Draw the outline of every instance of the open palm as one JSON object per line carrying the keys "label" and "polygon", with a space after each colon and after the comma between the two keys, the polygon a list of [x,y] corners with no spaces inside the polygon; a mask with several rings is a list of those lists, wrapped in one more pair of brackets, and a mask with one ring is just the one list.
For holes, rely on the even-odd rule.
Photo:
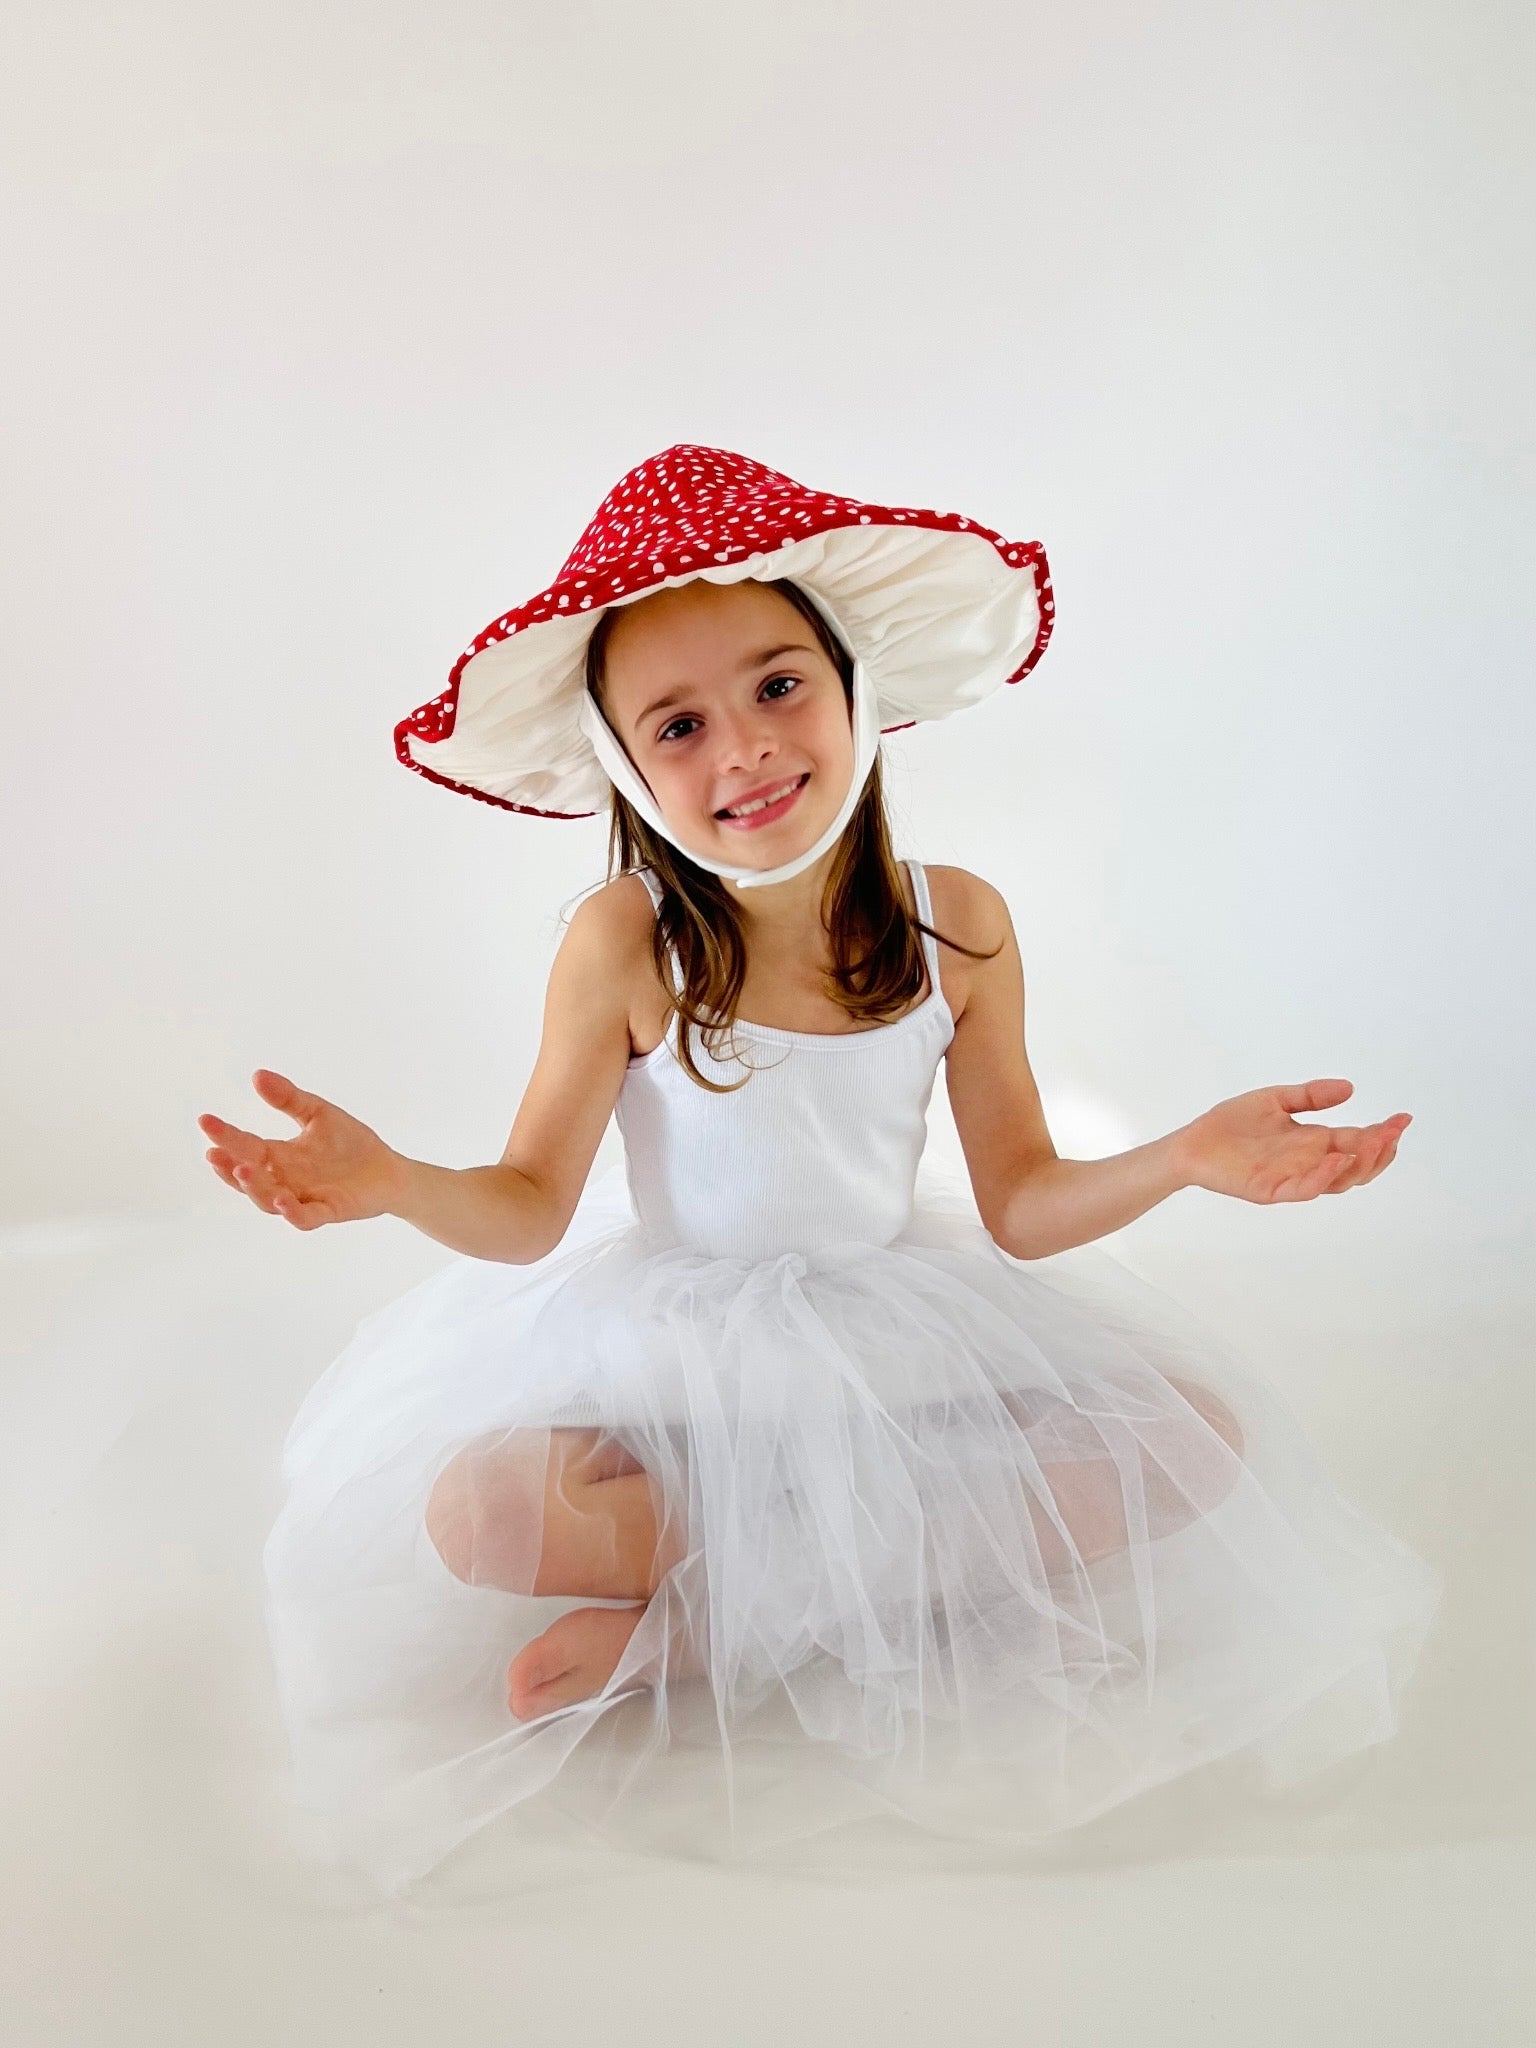
{"label": "open palm", "polygon": [[305,1092],[272,1070],[256,1070],[252,1083],[264,1101],[295,1119],[302,1129],[290,1139],[267,1139],[208,1114],[198,1117],[199,1128],[213,1143],[205,1155],[219,1177],[267,1213],[280,1215],[300,1229],[311,1229],[327,1223],[364,1219],[385,1213],[397,1187],[401,1158],[369,1127],[322,1097]]}
{"label": "open palm", "polygon": [[1182,1157],[1192,1185],[1258,1203],[1309,1200],[1320,1194],[1341,1192],[1375,1178],[1391,1161],[1411,1115],[1401,1112],[1379,1123],[1359,1128],[1296,1123],[1292,1112],[1332,1108],[1353,1094],[1353,1083],[1337,1078],[1253,1090],[1217,1104],[1181,1131]]}

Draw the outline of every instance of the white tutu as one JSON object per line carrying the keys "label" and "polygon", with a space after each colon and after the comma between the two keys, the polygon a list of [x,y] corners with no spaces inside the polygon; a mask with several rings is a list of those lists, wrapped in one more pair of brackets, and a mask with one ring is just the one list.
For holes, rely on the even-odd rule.
{"label": "white tutu", "polygon": [[[367,1319],[301,1405],[284,1448],[285,1501],[265,1549],[270,1633],[300,1802],[330,1855],[398,1893],[492,1820],[555,1813],[622,1844],[732,1858],[780,1846],[862,1816],[893,1815],[943,1835],[1011,1845],[1040,1841],[1204,1762],[1246,1749],[1283,1786],[1387,1737],[1441,1594],[1440,1574],[1340,1497],[1282,1399],[1172,1303],[1097,1249],[1025,1263],[999,1251],[964,1194],[924,1165],[909,1222],[894,1239],[740,1259],[657,1242],[636,1220],[622,1165],[590,1185],[559,1248],[528,1267],[459,1259]],[[638,1461],[656,1487],[676,1551],[608,1681],[595,1696],[526,1721],[509,1711],[506,1668],[522,1647],[581,1601],[505,1590],[452,1571],[425,1524],[433,1483],[465,1444],[492,1436],[542,1451],[552,1429],[588,1430]]]}

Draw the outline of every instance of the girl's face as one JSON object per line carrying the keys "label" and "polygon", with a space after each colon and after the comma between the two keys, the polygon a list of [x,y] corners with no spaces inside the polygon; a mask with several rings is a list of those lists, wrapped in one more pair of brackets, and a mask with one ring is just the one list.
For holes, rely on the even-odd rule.
{"label": "girl's face", "polygon": [[[782,594],[748,578],[729,586],[698,581],[661,591],[620,610],[607,641],[602,692],[604,713],[682,847],[754,870],[779,865],[814,843],[834,818],[848,790],[855,760],[850,708],[839,673],[807,620]],[[772,800],[735,818],[727,813],[764,796]]]}

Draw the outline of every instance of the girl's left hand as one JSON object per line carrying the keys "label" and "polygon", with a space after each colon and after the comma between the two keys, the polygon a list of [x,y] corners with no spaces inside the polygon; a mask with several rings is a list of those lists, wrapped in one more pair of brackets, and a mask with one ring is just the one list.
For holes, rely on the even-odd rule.
{"label": "girl's left hand", "polygon": [[1364,1184],[1386,1169],[1412,1116],[1404,1112],[1364,1128],[1296,1123],[1290,1112],[1333,1108],[1353,1094],[1353,1083],[1338,1078],[1254,1090],[1221,1102],[1175,1134],[1175,1144],[1188,1184],[1258,1203],[1307,1200]]}

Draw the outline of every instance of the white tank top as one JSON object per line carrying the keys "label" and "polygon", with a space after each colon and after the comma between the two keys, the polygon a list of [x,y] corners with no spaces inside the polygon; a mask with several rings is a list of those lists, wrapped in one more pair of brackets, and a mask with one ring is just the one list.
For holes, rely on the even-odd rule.
{"label": "white tank top", "polygon": [[[887,1245],[909,1223],[937,1064],[955,1029],[940,983],[937,942],[921,934],[930,990],[919,1006],[892,1022],[841,1034],[795,1032],[737,1020],[734,1037],[743,1059],[732,1059],[728,1037],[717,1061],[692,1033],[700,1071],[716,1082],[751,1077],[732,1094],[712,1094],[693,1081],[675,1057],[678,1018],[674,1012],[661,1045],[629,1062],[615,1110],[625,1149],[627,1183],[637,1222],[660,1243],[686,1246],[710,1256],[763,1260],[785,1252],[809,1252],[842,1240]],[[933,923],[927,880],[921,863],[907,860],[919,916]],[[638,870],[658,907],[662,885],[649,867]],[[682,986],[676,953],[669,956],[674,988]]]}

